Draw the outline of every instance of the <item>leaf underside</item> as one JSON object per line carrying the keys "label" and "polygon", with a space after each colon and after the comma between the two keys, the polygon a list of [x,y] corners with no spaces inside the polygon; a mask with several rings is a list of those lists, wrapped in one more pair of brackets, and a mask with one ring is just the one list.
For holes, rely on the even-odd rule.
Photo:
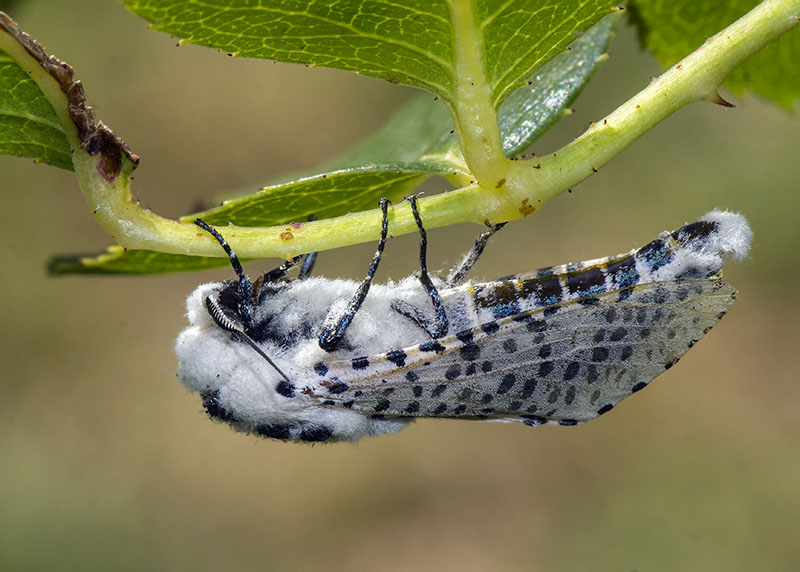
{"label": "leaf underside", "polygon": [[98,255],[68,255],[53,257],[48,264],[48,272],[54,275],[79,274],[163,274],[175,272],[207,270],[226,266],[230,264],[227,258],[223,258],[177,255],[151,251],[126,249],[117,245],[108,247],[105,253]]}
{"label": "leaf underside", "polygon": [[[454,99],[453,22],[447,0],[327,0],[260,3],[228,0],[206,0],[202,3],[179,0],[123,0],[129,9],[152,23],[154,28],[181,38],[184,42],[204,45],[229,52],[236,56],[253,57],[343,69],[429,90],[450,102]],[[483,0],[476,3],[475,25],[483,42],[487,64],[487,73],[496,106],[524,83],[532,71],[562,51],[582,32],[608,14],[616,3],[605,0]]]}

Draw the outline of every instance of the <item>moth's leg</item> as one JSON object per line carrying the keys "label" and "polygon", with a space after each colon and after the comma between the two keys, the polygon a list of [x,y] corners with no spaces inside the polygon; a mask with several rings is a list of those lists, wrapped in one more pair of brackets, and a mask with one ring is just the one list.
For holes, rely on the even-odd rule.
{"label": "moth's leg", "polygon": [[330,352],[335,350],[341,343],[348,327],[363,303],[366,297],[382,256],[388,233],[388,199],[383,198],[379,201],[382,212],[382,223],[380,239],[374,256],[366,275],[353,296],[343,314],[334,325],[323,328],[318,340],[319,346],[324,350]]}
{"label": "moth's leg", "polygon": [[297,263],[302,256],[296,256],[277,267],[259,276],[253,283],[253,290],[254,302],[256,306],[260,305],[270,290],[264,287],[265,284],[275,283],[285,276]]}
{"label": "moth's leg", "polygon": [[255,312],[255,308],[253,296],[254,289],[249,277],[245,274],[238,258],[226,241],[216,230],[208,225],[198,217],[194,223],[207,232],[218,242],[226,253],[239,280],[238,289],[238,309],[246,331],[253,327]]}
{"label": "moth's leg", "polygon": [[428,334],[432,339],[442,337],[447,330],[447,323],[442,331],[440,324],[426,316],[422,310],[416,306],[402,300],[393,300],[390,307],[396,312],[409,320]]}
{"label": "moth's leg", "polygon": [[305,255],[298,277],[299,281],[305,279],[311,274],[317,258],[318,252],[312,252]]}
{"label": "moth's leg", "polygon": [[506,223],[500,223],[495,225],[488,225],[489,230],[483,233],[478,237],[470,250],[466,253],[458,267],[454,268],[450,273],[445,281],[448,287],[452,287],[460,285],[464,280],[469,272],[482,254],[489,240],[495,233],[506,225]]}
{"label": "moth's leg", "polygon": [[445,335],[449,327],[449,322],[439,293],[427,271],[427,235],[421,220],[417,205],[416,197],[410,195],[409,200],[414,218],[418,227],[420,236],[420,274],[419,279],[425,291],[431,300],[436,315],[435,324],[424,318],[419,311],[409,304],[398,301],[392,304],[393,309],[411,320],[421,327],[433,338],[439,338]]}
{"label": "moth's leg", "polygon": [[[315,264],[317,258],[318,252],[312,252],[305,255],[304,259],[299,272],[298,279],[301,280],[306,279],[311,273]],[[308,216],[308,221],[316,220],[316,217],[312,214]]]}
{"label": "moth's leg", "polygon": [[296,256],[291,259],[286,261],[279,266],[261,275],[259,281],[263,283],[269,283],[274,282],[284,277],[297,263],[300,260],[301,256]]}

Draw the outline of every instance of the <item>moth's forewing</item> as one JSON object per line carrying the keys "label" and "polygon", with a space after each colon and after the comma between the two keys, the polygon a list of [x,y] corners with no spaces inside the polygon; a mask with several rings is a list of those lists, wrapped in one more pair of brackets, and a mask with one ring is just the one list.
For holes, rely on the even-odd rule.
{"label": "moth's forewing", "polygon": [[544,423],[569,424],[586,421],[608,411],[622,399],[639,390],[674,363],[721,318],[733,302],[735,289],[717,279],[676,281],[637,285],[622,297],[618,291],[600,294],[590,306],[574,300],[497,320],[491,328],[479,328],[440,340],[425,347],[416,346],[395,351],[394,356],[403,355],[402,365],[384,355],[368,358],[370,370],[355,372],[352,361],[330,362],[327,378],[337,381],[318,384],[313,394],[330,405],[354,409],[367,415],[486,418]]}

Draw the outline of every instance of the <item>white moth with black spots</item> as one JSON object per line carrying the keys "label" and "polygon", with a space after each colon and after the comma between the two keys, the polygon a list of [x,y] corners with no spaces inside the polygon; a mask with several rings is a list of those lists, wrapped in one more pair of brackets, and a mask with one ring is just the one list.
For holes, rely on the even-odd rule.
{"label": "white moth with black spots", "polygon": [[425,268],[426,237],[414,199],[409,200],[421,233],[421,275],[385,285],[370,285],[386,242],[388,202],[380,202],[384,213],[381,242],[364,283],[308,277],[314,257],[307,257],[297,280],[284,277],[299,257],[251,283],[222,237],[200,220],[196,223],[214,235],[228,254],[240,280],[200,285],[187,299],[189,326],[177,339],[178,377],[186,387],[201,394],[205,409],[212,418],[227,421],[237,430],[278,439],[308,441],[348,441],[400,430],[417,417],[515,421],[531,425],[575,425],[600,415],[668,369],[727,312],[737,292],[720,279],[725,257],[744,258],[749,248],[752,233],[742,215],[717,211],[626,254],[549,268],[488,283],[462,282],[497,226],[480,237],[457,270],[446,280],[430,279]]}

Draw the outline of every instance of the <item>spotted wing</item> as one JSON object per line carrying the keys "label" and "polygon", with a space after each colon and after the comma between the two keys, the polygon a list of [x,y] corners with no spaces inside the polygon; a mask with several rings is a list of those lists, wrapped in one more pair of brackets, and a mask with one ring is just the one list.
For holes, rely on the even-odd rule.
{"label": "spotted wing", "polygon": [[369,358],[369,368],[354,373],[352,362],[330,362],[324,376],[308,390],[325,405],[349,408],[371,416],[480,418],[524,422],[531,425],[544,424],[570,425],[586,421],[606,412],[624,398],[646,386],[652,379],[670,367],[725,314],[735,296],[735,290],[715,276],[709,279],[653,282],[583,300],[576,300],[520,313],[443,339]]}

